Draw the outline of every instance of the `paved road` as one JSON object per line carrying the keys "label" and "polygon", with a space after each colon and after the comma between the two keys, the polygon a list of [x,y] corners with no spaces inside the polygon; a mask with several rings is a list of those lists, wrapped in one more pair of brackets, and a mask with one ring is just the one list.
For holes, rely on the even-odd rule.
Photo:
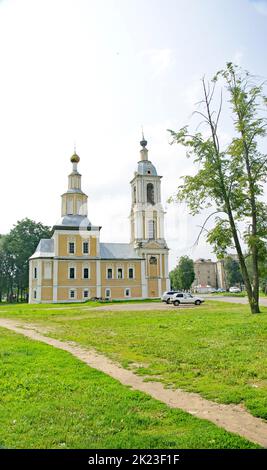
{"label": "paved road", "polygon": [[[219,301],[226,302],[237,303],[244,304],[248,304],[248,300],[246,297],[242,297],[218,296],[206,295],[202,295],[200,296],[206,299]],[[264,306],[267,306],[267,297],[264,297],[260,298],[260,304]]]}

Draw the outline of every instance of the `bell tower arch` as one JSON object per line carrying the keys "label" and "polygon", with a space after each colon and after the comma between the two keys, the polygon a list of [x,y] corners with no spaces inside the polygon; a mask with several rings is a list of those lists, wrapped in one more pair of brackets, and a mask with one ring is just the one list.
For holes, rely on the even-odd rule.
{"label": "bell tower arch", "polygon": [[142,135],[140,155],[137,168],[131,183],[132,200],[130,217],[131,233],[131,242],[138,253],[146,259],[146,277],[148,285],[148,297],[159,297],[165,290],[169,289],[168,266],[168,248],[164,234],[164,210],[161,203],[161,181],[162,177],[158,175],[155,167],[148,158],[147,142]]}

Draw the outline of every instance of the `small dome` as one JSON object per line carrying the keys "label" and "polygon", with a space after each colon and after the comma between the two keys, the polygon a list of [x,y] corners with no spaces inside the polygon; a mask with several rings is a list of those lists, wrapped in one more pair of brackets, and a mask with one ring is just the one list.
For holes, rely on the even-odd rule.
{"label": "small dome", "polygon": [[157,172],[156,169],[152,163],[148,160],[144,160],[139,162],[138,163],[138,168],[137,173],[141,175],[146,175],[157,176]]}
{"label": "small dome", "polygon": [[70,161],[73,163],[78,163],[80,161],[80,157],[76,154],[76,152],[71,156]]}

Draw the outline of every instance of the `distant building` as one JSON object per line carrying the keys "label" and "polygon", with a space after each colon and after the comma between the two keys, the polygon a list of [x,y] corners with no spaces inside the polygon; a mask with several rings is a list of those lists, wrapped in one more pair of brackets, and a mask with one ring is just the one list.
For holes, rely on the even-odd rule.
{"label": "distant building", "polygon": [[192,287],[199,292],[205,293],[209,291],[218,287],[217,276],[217,268],[216,263],[210,259],[198,258],[194,263],[195,279]]}
{"label": "distant building", "polygon": [[[202,293],[209,292],[215,289],[221,288],[222,289],[227,289],[230,287],[228,284],[224,267],[225,259],[214,261],[210,259],[198,258],[194,263],[195,279],[192,288],[197,291]],[[227,257],[230,257],[237,261],[238,261],[238,254],[227,254]]]}

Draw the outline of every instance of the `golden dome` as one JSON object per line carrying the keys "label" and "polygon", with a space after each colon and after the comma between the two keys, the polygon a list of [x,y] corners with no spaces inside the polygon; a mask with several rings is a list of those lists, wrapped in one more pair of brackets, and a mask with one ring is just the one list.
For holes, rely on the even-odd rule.
{"label": "golden dome", "polygon": [[75,151],[74,154],[71,156],[70,161],[73,163],[78,163],[80,160],[80,158],[76,153]]}

